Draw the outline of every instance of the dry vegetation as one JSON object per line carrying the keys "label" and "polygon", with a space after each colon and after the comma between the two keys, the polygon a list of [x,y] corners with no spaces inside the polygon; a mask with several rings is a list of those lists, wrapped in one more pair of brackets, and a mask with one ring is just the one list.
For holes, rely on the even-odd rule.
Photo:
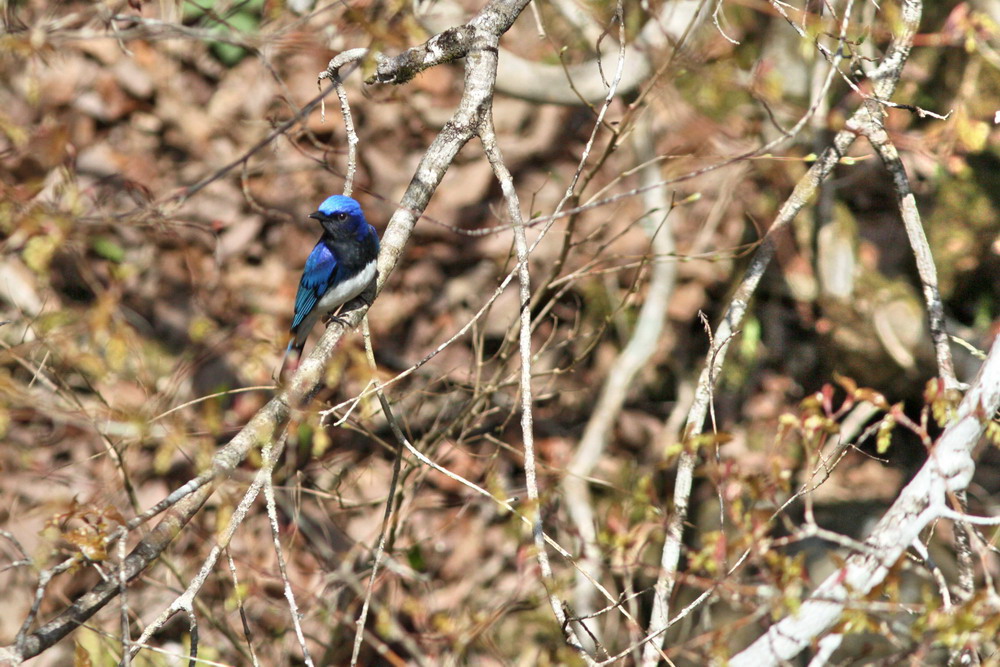
{"label": "dry vegetation", "polygon": [[[567,615],[602,612],[577,631],[597,658],[639,663],[651,608],[682,453],[698,455],[670,615],[706,591],[711,595],[668,631],[662,652],[678,665],[734,655],[838,568],[922,464],[959,394],[939,374],[920,281],[889,176],[870,144],[859,140],[784,235],[718,374],[705,436],[682,437],[700,371],[719,322],[778,208],[872,88],[862,75],[855,91],[838,75],[820,90],[829,63],[795,26],[835,50],[844,3],[832,2],[822,17],[778,16],[779,2],[724,2],[673,46],[646,47],[655,71],[603,106],[539,104],[499,91],[492,104],[498,141],[529,225],[531,293],[533,425],[540,503],[529,503],[521,413],[517,260],[514,225],[478,138],[468,143],[450,166],[368,314],[377,372],[371,369],[360,330],[344,334],[324,371],[325,387],[278,431],[272,482],[284,577],[262,498],[257,499],[186,612],[174,615],[132,662],[160,666],[186,659],[196,618],[199,659],[230,664],[303,664],[283,581],[293,590],[309,655],[316,665],[348,664],[382,525],[397,443],[370,382],[381,381],[403,433],[431,460],[492,494],[492,499],[404,453],[385,556],[376,577],[359,664],[579,664],[549,603],[547,589],[564,602]],[[0,522],[0,644],[15,645],[102,581],[117,581],[122,548],[132,549],[160,518],[118,529],[212,466],[212,459],[271,398],[301,267],[319,232],[307,213],[345,185],[347,139],[336,96],[304,112],[317,96],[317,76],[334,54],[359,45],[394,54],[483,9],[469,0],[450,20],[445,8],[374,2],[68,2],[4,1],[0,53]],[[948,331],[969,343],[952,349],[959,381],[970,382],[1000,325],[1000,132],[992,122],[1000,104],[1000,16],[992,3],[928,2],[893,101],[946,116],[889,108],[885,126],[906,167],[937,267]],[[945,663],[965,649],[996,665],[1000,622],[994,526],[962,550],[963,531],[943,520],[921,535],[931,553],[911,550],[875,589],[850,605],[836,628],[846,636],[834,660]],[[354,194],[382,233],[423,155],[463,95],[464,62],[438,65],[400,86],[362,83],[376,66],[370,57],[344,79],[359,140]],[[129,589],[30,664],[114,664],[121,659],[123,616],[133,641],[192,582],[265,460],[258,446],[212,487],[212,494]],[[589,6],[591,24],[578,24],[561,3],[538,3],[502,39],[503,50],[549,66],[592,60],[599,39],[606,82],[614,84],[618,30],[612,5]],[[593,467],[574,459],[605,385],[641,322],[649,320],[657,333],[604,430]],[[899,5],[853,4],[840,69],[852,76],[880,61],[901,21]],[[982,444],[968,496],[970,514],[996,516],[1000,495],[998,448]],[[546,533],[573,556],[548,551],[555,576],[544,582],[528,526],[537,510]],[[627,2],[623,22],[631,43],[661,6]],[[773,151],[746,156],[794,127],[816,100],[818,111]],[[553,220],[596,126],[595,141],[572,196]],[[590,558],[612,602],[577,577]],[[664,207],[637,191],[653,169]],[[653,289],[663,289],[663,308],[640,315]],[[582,525],[572,514],[583,501],[593,520]],[[515,279],[482,310],[511,272]],[[639,170],[647,149],[660,158]]]}

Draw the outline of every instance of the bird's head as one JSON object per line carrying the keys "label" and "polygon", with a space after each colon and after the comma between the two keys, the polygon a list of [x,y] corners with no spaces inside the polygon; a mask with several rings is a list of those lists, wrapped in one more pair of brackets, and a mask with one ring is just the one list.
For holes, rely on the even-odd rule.
{"label": "bird's head", "polygon": [[309,217],[318,220],[326,232],[336,235],[342,234],[346,231],[354,231],[360,235],[368,232],[368,225],[362,210],[358,202],[350,197],[342,195],[335,195],[326,199],[315,212],[310,214]]}

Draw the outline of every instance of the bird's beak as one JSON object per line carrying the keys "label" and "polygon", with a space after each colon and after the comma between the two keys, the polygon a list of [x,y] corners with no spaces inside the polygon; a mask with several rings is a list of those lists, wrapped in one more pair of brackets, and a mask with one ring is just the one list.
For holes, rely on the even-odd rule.
{"label": "bird's beak", "polygon": [[308,215],[309,218],[315,219],[321,222],[325,219],[326,215],[325,217],[320,211],[316,211]]}

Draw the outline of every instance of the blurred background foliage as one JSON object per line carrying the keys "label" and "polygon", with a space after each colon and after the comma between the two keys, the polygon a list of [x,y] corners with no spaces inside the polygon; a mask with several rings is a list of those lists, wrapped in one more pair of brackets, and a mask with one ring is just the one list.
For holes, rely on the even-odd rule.
{"label": "blurred background foliage", "polygon": [[[261,150],[249,151],[317,95],[316,76],[335,52],[360,45],[395,51],[427,38],[426,16],[450,8],[389,2],[312,3],[308,0],[72,2],[21,0],[4,3],[0,53],[0,465],[0,521],[43,567],[75,553],[100,561],[95,539],[196,474],[267,399],[286,338],[299,271],[319,232],[306,215],[344,184],[346,138],[334,103],[308,115]],[[889,180],[868,146],[860,142],[778,252],[721,380],[714,407],[720,434],[692,444],[707,453],[695,488],[682,600],[717,581],[745,548],[795,532],[801,505],[771,520],[830,437],[806,422],[824,411],[809,400],[839,375],[877,391],[918,420],[934,367],[919,282]],[[645,591],[654,580],[678,443],[677,427],[709,343],[699,313],[716,323],[753,247],[811,161],[860,101],[839,79],[820,115],[776,154],[745,160],[673,186],[677,205],[668,218],[679,248],[678,277],[655,354],[634,382],[593,488],[603,553],[619,592]],[[547,607],[521,523],[453,481],[407,461],[390,564],[377,586],[364,663],[404,663],[565,664],[575,661]],[[913,183],[937,265],[951,332],[982,349],[1000,329],[1000,226],[997,221],[1000,88],[1000,5],[983,2],[925,2],[923,23],[896,98],[948,116],[944,121],[892,109],[886,121]],[[359,335],[346,336],[315,409],[296,415],[279,475],[283,539],[310,644],[323,665],[346,661],[391,473],[393,439],[372,397],[348,404],[371,380]],[[536,285],[536,424],[548,528],[573,550],[577,538],[560,503],[558,483],[614,359],[630,337],[648,278],[649,241],[635,222],[646,212],[636,196],[561,220],[532,256]],[[631,103],[653,117],[664,179],[724,160],[775,137],[807,111],[818,54],[764,3],[723,3],[720,29],[707,22],[683,48],[654,53],[654,63],[668,63],[643,96],[617,100],[609,109],[609,128],[628,117]],[[471,318],[515,263],[497,186],[481,153],[467,147],[453,165],[370,316],[380,380],[388,380],[438,347]],[[524,496],[516,376],[517,287],[510,287],[468,333],[388,391],[411,439],[428,456],[501,497]],[[461,64],[430,69],[402,88],[365,87],[356,73],[346,80],[360,139],[357,196],[381,232],[424,150],[451,112],[462,90]],[[729,597],[676,627],[666,645],[676,661],[699,664],[747,642],[761,623],[787,612],[825,571],[830,544],[817,539],[761,552],[726,585]],[[536,104],[498,94],[495,111],[500,141],[527,213],[549,214],[564,191],[595,123],[592,109]],[[914,433],[896,428],[893,436],[848,452],[815,496],[815,516],[822,526],[855,538],[892,498],[925,455]],[[856,611],[857,649],[877,656],[926,654],[995,630],[969,606],[971,624],[942,631],[926,574],[900,566],[909,592],[878,591],[884,607]],[[265,518],[258,513],[242,527],[232,548],[258,653],[265,664],[298,664]],[[246,465],[129,597],[138,618],[151,619],[190,578],[254,472],[257,459]],[[537,18],[521,17],[503,47],[538,62],[582,62],[596,48],[555,5],[542,4]],[[243,665],[247,659],[232,580],[221,569],[199,597],[205,658]],[[849,32],[856,64],[879,56],[899,15],[896,3],[860,3]],[[42,656],[36,664],[65,664],[72,652],[104,661],[115,652],[116,614],[107,609],[69,643]],[[604,130],[585,196],[637,187],[630,150],[609,151]],[[34,570],[14,567],[0,572],[8,612],[0,616],[0,638],[12,640],[33,598]],[[973,513],[995,513],[1000,492],[997,449],[986,448],[970,496]],[[54,580],[41,605],[43,620],[96,583],[98,574],[81,563],[76,576]],[[660,4],[628,2],[624,22],[633,38]],[[177,651],[188,641],[185,622],[173,622],[160,636],[164,648]],[[978,363],[966,347],[955,347],[960,376],[968,382]],[[594,3],[585,9],[613,36],[611,3]],[[603,639],[620,648],[637,637],[625,623]],[[917,622],[902,623],[902,598],[922,604]],[[811,22],[812,35],[836,30],[837,17]],[[782,593],[761,603],[758,583]],[[558,577],[568,585],[573,569],[562,561]],[[628,602],[642,618],[648,596]],[[318,409],[339,405],[333,419],[321,419]],[[953,569],[953,556],[942,548],[940,566]],[[995,557],[978,566],[997,577]],[[853,395],[836,385],[836,406]],[[466,0],[458,17],[480,9]]]}

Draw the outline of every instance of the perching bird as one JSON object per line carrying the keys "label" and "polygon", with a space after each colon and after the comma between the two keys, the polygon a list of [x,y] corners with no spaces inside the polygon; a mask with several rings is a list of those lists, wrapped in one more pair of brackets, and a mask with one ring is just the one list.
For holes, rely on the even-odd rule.
{"label": "perching bird", "polygon": [[360,295],[376,276],[376,260],[379,250],[379,239],[375,229],[368,223],[358,202],[349,196],[335,195],[326,199],[310,217],[319,221],[324,233],[307,259],[296,296],[293,321],[291,327],[292,338],[285,353],[285,358],[294,350],[300,354],[310,332],[318,319],[332,313],[335,309]]}

